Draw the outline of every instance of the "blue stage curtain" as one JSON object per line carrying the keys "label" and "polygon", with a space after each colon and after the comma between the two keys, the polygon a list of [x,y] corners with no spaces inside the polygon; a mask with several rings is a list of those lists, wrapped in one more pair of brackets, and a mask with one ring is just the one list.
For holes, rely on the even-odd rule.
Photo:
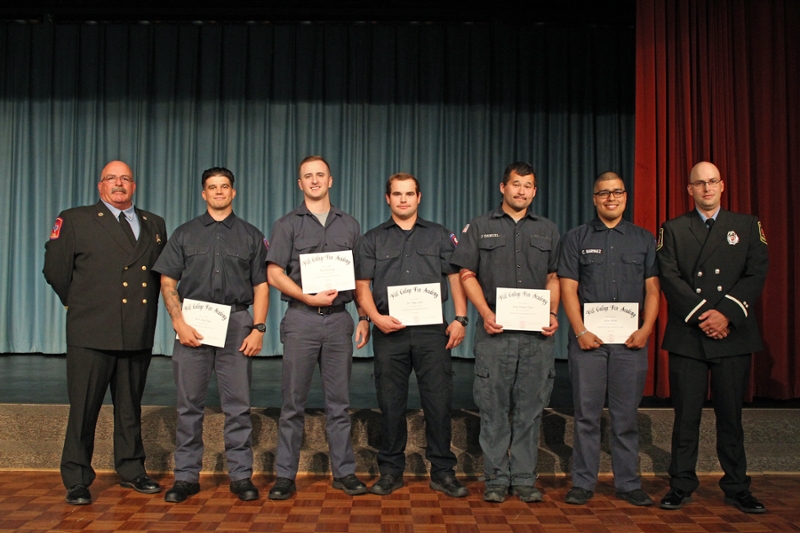
{"label": "blue stage curtain", "polygon": [[[120,158],[130,164],[137,177],[136,205],[164,216],[169,231],[204,211],[199,175],[210,166],[227,166],[236,176],[235,212],[270,235],[272,223],[302,201],[296,182],[296,164],[307,154],[321,154],[330,161],[334,178],[333,202],[359,219],[364,232],[390,216],[382,194],[386,178],[396,171],[410,172],[420,179],[422,190],[421,216],[444,224],[457,234],[469,219],[500,204],[499,183],[507,163],[526,159],[536,167],[539,186],[534,208],[560,225],[561,233],[595,216],[591,200],[592,180],[600,171],[617,170],[633,188],[634,28],[547,26],[380,24],[4,24],[0,25],[0,174],[4,188],[0,201],[0,300],[4,314],[0,326],[0,352],[65,352],[65,312],[41,274],[44,246],[55,218],[62,208],[96,203],[98,174],[107,161]],[[284,308],[273,290],[263,355],[281,354],[278,327]],[[162,307],[154,352],[170,354],[174,335]],[[472,358],[472,326],[467,340],[453,355]],[[563,357],[568,323],[562,315],[558,352]],[[370,347],[355,355],[372,355]]]}

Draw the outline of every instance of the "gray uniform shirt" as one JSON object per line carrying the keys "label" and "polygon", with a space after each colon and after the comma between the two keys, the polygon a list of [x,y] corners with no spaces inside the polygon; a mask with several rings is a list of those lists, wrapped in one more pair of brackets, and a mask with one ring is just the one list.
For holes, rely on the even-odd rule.
{"label": "gray uniform shirt", "polygon": [[179,282],[178,290],[181,300],[188,298],[228,305],[252,305],[254,297],[253,287],[266,282],[266,240],[261,232],[255,227],[232,213],[222,221],[216,221],[207,212],[178,227],[152,269]]}
{"label": "gray uniform shirt", "polygon": [[[360,227],[356,219],[332,205],[324,227],[303,203],[297,208],[280,219],[274,224],[266,260],[281,267],[298,286],[302,286],[299,258],[300,254],[353,250],[360,233]],[[354,291],[340,291],[331,305],[346,304],[354,299]],[[285,301],[293,300],[281,292],[281,299]]]}
{"label": "gray uniform shirt", "polygon": [[372,293],[378,311],[382,314],[388,314],[388,304],[387,287],[392,286],[418,284],[439,283],[443,302],[448,300],[448,286],[445,276],[459,271],[449,263],[455,248],[455,235],[440,225],[418,217],[414,227],[408,234],[391,219],[367,232],[358,242],[356,258],[356,279],[372,279]]}
{"label": "gray uniform shirt", "polygon": [[516,222],[501,207],[474,218],[462,231],[461,240],[450,262],[458,268],[465,268],[475,272],[489,307],[495,309],[496,291],[497,287],[536,289],[545,289],[548,274],[557,271],[558,261],[559,233],[554,223],[548,219],[534,214],[530,209],[520,221]]}

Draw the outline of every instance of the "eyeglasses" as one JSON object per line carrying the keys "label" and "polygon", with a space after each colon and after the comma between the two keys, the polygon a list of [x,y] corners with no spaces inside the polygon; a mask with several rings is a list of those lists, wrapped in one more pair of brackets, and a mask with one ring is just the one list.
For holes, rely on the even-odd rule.
{"label": "eyeglasses", "polygon": [[602,190],[594,193],[593,195],[598,197],[601,199],[607,199],[611,194],[615,198],[621,198],[627,191],[620,189],[616,189],[611,191],[607,190]]}
{"label": "eyeglasses", "polygon": [[131,183],[134,181],[133,177],[126,175],[117,176],[113,175],[108,175],[104,177],[103,176],[102,181],[109,182],[116,182],[118,179],[125,183]]}
{"label": "eyeglasses", "polygon": [[701,189],[707,186],[710,187],[715,187],[720,184],[722,180],[718,178],[714,178],[707,181],[697,180],[689,184],[696,189]]}

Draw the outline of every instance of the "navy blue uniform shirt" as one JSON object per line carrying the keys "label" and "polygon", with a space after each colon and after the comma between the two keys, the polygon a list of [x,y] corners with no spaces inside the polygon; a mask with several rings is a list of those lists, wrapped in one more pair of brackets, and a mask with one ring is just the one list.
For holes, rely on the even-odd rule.
{"label": "navy blue uniform shirt", "polygon": [[187,298],[227,305],[252,305],[254,297],[254,287],[266,282],[266,241],[262,233],[252,225],[232,213],[222,221],[217,221],[206,212],[177,228],[152,270],[179,281],[178,290],[181,300]]}
{"label": "navy blue uniform shirt", "polygon": [[414,226],[408,234],[391,219],[367,232],[358,242],[356,279],[372,279],[372,293],[378,311],[382,314],[388,314],[388,304],[387,287],[405,285],[440,283],[442,303],[448,300],[448,285],[445,276],[459,271],[449,263],[455,249],[454,234],[440,225],[418,217]]}
{"label": "navy blue uniform shirt", "polygon": [[529,209],[525,216],[517,222],[502,210],[502,206],[475,218],[463,229],[459,244],[450,262],[458,268],[466,268],[476,273],[487,303],[491,308],[495,309],[496,291],[498,287],[509,288],[546,289],[547,275],[558,270],[558,249],[560,236],[555,224],[547,218],[536,215]]}

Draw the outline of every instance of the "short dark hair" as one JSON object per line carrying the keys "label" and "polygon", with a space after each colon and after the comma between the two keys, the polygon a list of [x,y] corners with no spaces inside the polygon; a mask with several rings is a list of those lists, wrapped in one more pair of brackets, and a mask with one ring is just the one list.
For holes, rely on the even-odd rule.
{"label": "short dark hair", "polygon": [[298,174],[301,168],[305,163],[315,161],[320,161],[324,163],[328,169],[329,176],[331,173],[331,168],[327,161],[323,157],[319,155],[309,155],[300,162],[298,166]]}
{"label": "short dark hair", "polygon": [[220,176],[227,177],[230,181],[231,188],[234,183],[234,176],[232,172],[226,168],[222,167],[213,167],[204,171],[202,175],[202,187],[204,188],[206,182],[208,178],[216,176]]}
{"label": "short dark hair", "polygon": [[389,196],[391,195],[391,186],[394,181],[402,181],[411,180],[414,182],[416,195],[419,195],[420,191],[419,183],[417,179],[412,175],[404,172],[399,172],[401,173],[396,173],[389,177],[386,183],[386,195]]}
{"label": "short dark hair", "polygon": [[534,169],[531,164],[524,162],[516,162],[509,164],[505,170],[502,183],[506,185],[510,179],[512,172],[516,172],[520,176],[534,175],[533,186],[536,187],[536,183],[537,181]]}
{"label": "short dark hair", "polygon": [[612,171],[604,171],[595,178],[594,185],[595,187],[600,182],[605,181],[618,180],[624,181],[621,176],[616,173]]}

